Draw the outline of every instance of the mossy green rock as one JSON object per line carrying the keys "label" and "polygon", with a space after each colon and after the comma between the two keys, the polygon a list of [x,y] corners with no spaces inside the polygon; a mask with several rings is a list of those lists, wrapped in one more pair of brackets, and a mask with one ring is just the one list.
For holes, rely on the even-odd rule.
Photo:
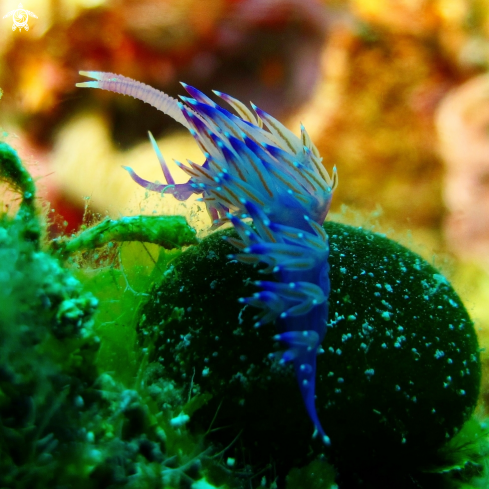
{"label": "mossy green rock", "polygon": [[81,421],[85,413],[100,397],[93,384],[98,375],[95,365],[95,360],[99,347],[98,339],[91,330],[92,318],[97,302],[91,294],[83,291],[79,282],[50,255],[38,249],[38,243],[32,240],[32,229],[40,229],[35,222],[0,215],[0,487],[33,489],[58,486],[71,487],[79,479],[69,461],[81,472],[84,434]]}
{"label": "mossy green rock", "polygon": [[[472,322],[460,299],[446,279],[422,258],[395,242],[375,233],[336,223],[325,223],[330,240],[330,324],[317,365],[316,405],[319,417],[332,442],[331,457],[347,481],[352,473],[361,480],[369,472],[391,481],[398,474],[424,468],[435,462],[437,450],[456,433],[472,413],[479,393],[480,369],[478,343]],[[326,448],[317,440],[312,440],[313,425],[306,414],[291,366],[279,366],[275,357],[268,355],[281,348],[272,338],[276,332],[273,323],[255,330],[253,318],[257,310],[239,303],[237,299],[257,292],[252,281],[263,278],[258,269],[225,257],[235,249],[222,240],[224,231],[212,235],[171,262],[142,312],[139,331],[141,345],[152,345],[152,360],[163,364],[167,376],[198,391],[211,393],[212,400],[191,417],[194,428],[205,431],[212,427],[211,439],[228,444],[239,434],[239,440],[225,453],[237,459],[237,470],[249,464],[258,468],[272,462],[277,474],[284,475],[293,467],[307,462]]]}
{"label": "mossy green rock", "polygon": [[[198,407],[198,396],[187,403],[173,383],[151,375],[153,369],[146,369],[141,377],[145,362],[137,370],[130,361],[139,357],[141,352],[132,352],[129,329],[134,333],[132,320],[136,307],[119,289],[136,295],[126,280],[143,267],[124,262],[118,274],[105,267],[80,273],[103,298],[104,315],[94,315],[98,301],[50,251],[42,248],[43,225],[36,208],[34,182],[14,150],[0,142],[0,181],[5,181],[23,199],[14,218],[0,212],[0,489],[45,489],[49,487],[77,489],[98,489],[127,488],[150,489],[190,487],[189,481],[201,479],[199,447],[187,433],[170,423],[173,411],[180,412],[183,405]],[[193,235],[182,218],[157,219],[158,242],[164,246],[192,241]],[[62,255],[105,242],[98,226],[63,241]],[[124,238],[134,238],[144,231],[138,224],[156,221],[139,216],[122,222],[121,230]],[[101,231],[112,231],[111,239],[121,237],[113,233],[118,222],[106,221]],[[116,372],[108,367],[110,355],[119,355]],[[105,323],[116,324],[117,328],[104,328]],[[114,348],[125,340],[125,348]],[[163,396],[165,407],[159,401]]]}

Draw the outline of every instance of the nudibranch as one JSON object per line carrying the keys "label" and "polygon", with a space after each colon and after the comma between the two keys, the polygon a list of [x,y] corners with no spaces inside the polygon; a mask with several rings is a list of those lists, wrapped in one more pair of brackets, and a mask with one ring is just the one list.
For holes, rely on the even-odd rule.
{"label": "nudibranch", "polygon": [[240,251],[228,257],[249,264],[265,263],[262,273],[273,275],[276,281],[255,281],[260,291],[251,296],[239,301],[263,310],[255,317],[255,328],[275,320],[278,333],[274,338],[286,346],[286,350],[277,354],[281,363],[292,362],[306,409],[315,429],[327,446],[330,442],[319,421],[315,405],[316,358],[326,333],[328,318],[328,298],[330,290],[328,257],[329,253],[328,237],[322,226],[329,209],[333,192],[337,184],[336,168],[330,175],[323,166],[319,153],[302,125],[300,139],[273,117],[251,103],[253,111],[234,98],[218,91],[213,92],[230,105],[237,115],[221,107],[194,87],[183,84],[190,97],[181,96],[181,102],[145,84],[111,73],[81,71],[80,74],[94,79],[76,86],[97,88],[131,96],[154,106],[186,127],[206,156],[202,166],[188,160],[188,165],[176,164],[191,177],[186,183],[176,184],[152,135],[150,139],[158,158],[167,184],[159,184],[144,180],[130,168],[126,168],[135,182],[148,190],[171,195],[184,202],[193,194],[201,194],[213,222],[212,229],[230,221],[241,239],[225,238]]}

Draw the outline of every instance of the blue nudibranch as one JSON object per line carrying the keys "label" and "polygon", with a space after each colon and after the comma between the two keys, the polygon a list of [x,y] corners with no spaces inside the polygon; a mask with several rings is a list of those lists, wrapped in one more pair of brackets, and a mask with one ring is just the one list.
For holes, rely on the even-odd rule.
{"label": "blue nudibranch", "polygon": [[[228,257],[249,264],[264,263],[268,266],[261,272],[274,275],[277,281],[257,281],[260,292],[239,301],[264,310],[256,318],[255,328],[275,320],[279,333],[274,337],[288,347],[281,355],[280,362],[292,362],[307,412],[325,444],[331,444],[318,418],[315,406],[316,357],[326,332],[328,316],[328,299],[330,288],[328,269],[329,244],[327,235],[322,227],[331,203],[332,193],[337,184],[337,175],[334,167],[331,177],[322,165],[319,153],[302,125],[300,139],[274,118],[252,104],[255,114],[240,101],[218,91],[213,92],[235,109],[237,116],[221,107],[195,88],[182,84],[191,97],[180,97],[184,104],[149,86],[125,77],[109,73],[83,71],[79,74],[95,79],[76,86],[103,89],[131,96],[154,106],[185,126],[190,132],[204,153],[206,160],[202,166],[189,161],[189,166],[176,162],[190,177],[188,183],[176,184],[151,134],[150,138],[159,160],[167,185],[145,181],[130,168],[126,168],[135,182],[151,191],[171,194],[183,202],[192,194],[201,194],[216,228],[229,221],[242,239],[226,238],[240,253]],[[254,228],[243,221],[252,218]]]}

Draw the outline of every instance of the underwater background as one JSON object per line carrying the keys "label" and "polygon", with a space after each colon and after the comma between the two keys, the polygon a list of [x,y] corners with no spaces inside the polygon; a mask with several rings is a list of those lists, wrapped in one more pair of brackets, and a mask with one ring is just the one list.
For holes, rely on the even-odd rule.
{"label": "underwater background", "polygon": [[[396,1],[242,0],[55,1],[3,2],[0,30],[0,172],[2,204],[0,227],[0,488],[32,487],[355,488],[471,488],[489,486],[487,417],[489,293],[489,7],[479,0]],[[181,80],[225,106],[211,90],[229,94],[247,105],[250,100],[301,138],[301,122],[308,132],[301,145],[316,149],[329,176],[336,166],[339,181],[325,179],[334,190],[325,226],[307,230],[312,250],[327,248],[331,290],[325,302],[317,290],[300,286],[328,308],[328,326],[315,369],[315,406],[296,382],[297,371],[281,364],[279,351],[303,347],[294,336],[283,336],[278,299],[267,294],[242,302],[262,289],[287,303],[300,300],[268,283],[258,259],[238,259],[236,241],[249,239],[255,253],[272,252],[261,241],[268,225],[261,213],[248,203],[228,224],[217,230],[198,195],[176,201],[169,193],[147,132],[151,130],[178,188],[189,178],[172,160],[203,162],[206,158],[190,133],[170,117],[131,97],[74,86],[85,81],[78,71],[115,73],[143,82],[174,97],[186,94]],[[144,179],[162,187],[138,186],[122,167],[129,167]],[[270,317],[258,329],[253,326],[266,299]],[[253,217],[254,228],[240,227],[241,211]],[[303,174],[282,179],[307,187]],[[313,437],[314,428],[327,434],[330,444]],[[300,271],[312,265],[297,262],[286,265]],[[271,149],[270,155],[286,161],[286,155]],[[251,195],[259,195],[258,176]],[[333,189],[324,188],[326,203]]]}

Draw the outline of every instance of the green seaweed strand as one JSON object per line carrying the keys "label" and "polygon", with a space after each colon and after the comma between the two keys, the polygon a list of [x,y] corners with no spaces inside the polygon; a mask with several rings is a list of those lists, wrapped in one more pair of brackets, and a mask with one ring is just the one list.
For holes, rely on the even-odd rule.
{"label": "green seaweed strand", "polygon": [[15,219],[21,220],[27,224],[25,237],[27,240],[39,243],[41,233],[41,229],[35,206],[36,189],[34,181],[29,173],[24,167],[16,151],[10,146],[4,142],[0,142],[0,179],[8,183],[10,187],[23,198]]}
{"label": "green seaweed strand", "polygon": [[198,243],[194,229],[189,226],[184,217],[180,216],[140,216],[124,217],[118,220],[107,219],[71,238],[59,238],[53,241],[52,245],[60,257],[65,257],[70,254],[78,251],[95,249],[112,242],[138,241],[157,244],[167,249],[177,248]]}

